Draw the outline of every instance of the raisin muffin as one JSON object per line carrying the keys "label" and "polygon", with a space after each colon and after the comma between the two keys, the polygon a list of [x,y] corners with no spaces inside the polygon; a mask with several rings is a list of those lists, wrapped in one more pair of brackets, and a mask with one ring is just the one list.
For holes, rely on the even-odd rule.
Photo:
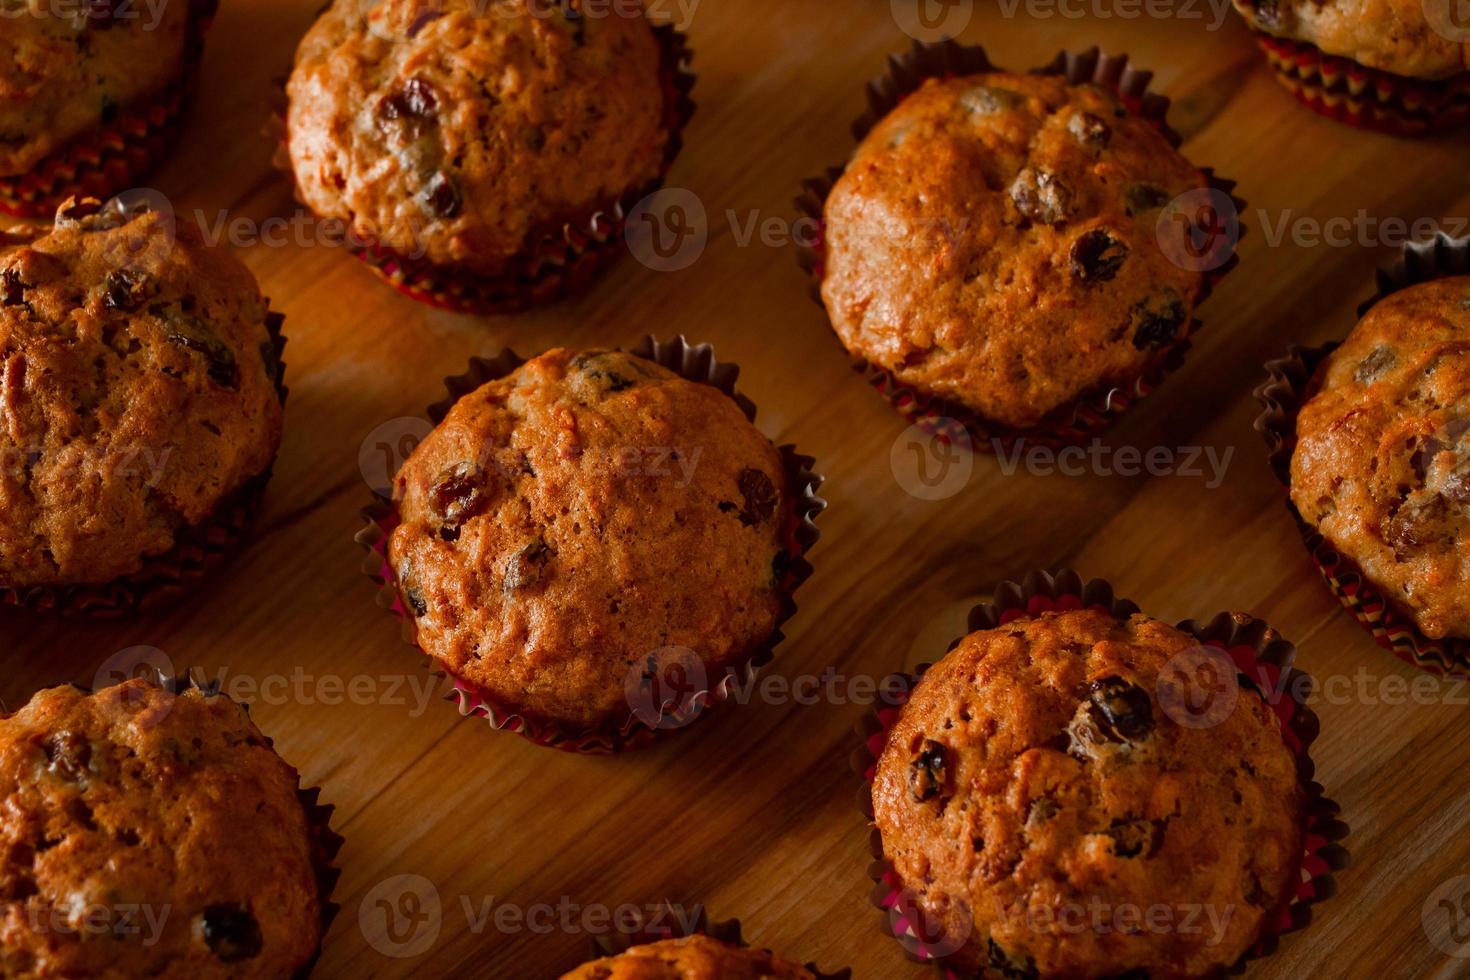
{"label": "raisin muffin", "polygon": [[701,935],[637,946],[619,955],[590,962],[564,975],[561,980],[814,980],[816,975],[807,969],[777,958],[769,952],[733,946]]}
{"label": "raisin muffin", "polygon": [[1179,154],[1154,122],[1129,111],[1112,93],[1093,85],[1070,85],[1063,77],[987,74],[928,80],[871,129],[831,191],[824,208],[821,296],[838,336],[850,352],[925,395],[940,397],[998,425],[1026,430],[1100,386],[1132,384],[1182,341],[1207,285],[1205,274],[1170,259],[1158,236],[1185,233],[1175,222],[1160,222],[1164,207],[1187,191],[1207,192],[1208,178]]}
{"label": "raisin muffin", "polygon": [[0,823],[0,974],[13,977],[82,976],[281,978],[308,967],[321,943],[324,898],[318,883],[319,856],[311,820],[298,793],[298,778],[236,703],[192,690],[176,695],[139,679],[91,695],[70,686],[42,691],[15,714],[0,715],[0,794],[6,815]]}
{"label": "raisin muffin", "polygon": [[[871,799],[883,849],[909,899],[943,937],[957,969],[1007,975],[1074,978],[1115,976],[1192,977],[1214,975],[1238,961],[1295,892],[1307,801],[1275,713],[1244,686],[1228,716],[1212,727],[1178,725],[1158,696],[1159,680],[1172,658],[1199,646],[1194,636],[1138,614],[1124,620],[1090,609],[1025,618],[967,636],[915,686],[878,759]],[[1115,912],[1168,908],[1177,925],[1188,909],[1216,910],[1199,929],[1111,929]],[[1094,923],[1098,908],[1108,911],[1101,928]]]}
{"label": "raisin muffin", "polygon": [[484,3],[473,0],[386,0],[369,8],[356,0],[337,0],[318,20],[300,46],[288,86],[287,147],[300,198],[317,214],[346,222],[356,237],[437,268],[446,280],[461,275],[485,280],[531,275],[541,242],[614,206],[625,194],[649,188],[661,178],[676,138],[669,121],[675,98],[661,40],[643,14],[588,16],[572,1]]}
{"label": "raisin muffin", "polygon": [[1299,513],[1431,639],[1470,638],[1470,277],[1434,280],[1394,293],[1374,306],[1317,371],[1296,421],[1297,442],[1291,460],[1291,498]]}
{"label": "raisin muffin", "polygon": [[686,665],[713,684],[767,646],[789,601],[783,584],[792,559],[793,492],[782,455],[747,419],[734,399],[712,386],[684,379],[658,364],[627,352],[556,349],[461,398],[406,462],[393,484],[398,523],[388,539],[388,559],[406,608],[415,616],[418,644],[437,664],[503,710],[565,731],[592,732],[621,728],[636,711],[630,685],[646,662],[672,650],[698,659]]}
{"label": "raisin muffin", "polygon": [[64,204],[50,229],[38,229],[0,251],[0,498],[0,589],[102,584],[139,571],[150,558],[169,552],[184,533],[204,526],[226,504],[263,482],[281,441],[282,411],[274,322],[251,272],[227,251],[206,247],[198,230],[158,211],[126,212],[85,199]]}

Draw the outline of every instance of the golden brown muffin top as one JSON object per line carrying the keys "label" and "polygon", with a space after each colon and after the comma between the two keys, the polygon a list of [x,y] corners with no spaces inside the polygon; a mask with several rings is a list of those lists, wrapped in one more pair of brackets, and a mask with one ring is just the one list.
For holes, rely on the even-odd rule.
{"label": "golden brown muffin top", "polygon": [[732,946],[702,935],[656,942],[635,947],[619,955],[590,962],[564,975],[560,980],[813,980],[814,974],[804,968],[777,958],[769,952]]}
{"label": "golden brown muffin top", "polygon": [[1463,34],[1464,25],[1457,25],[1449,18],[1455,0],[1233,0],[1237,8],[1254,28],[1273,36],[1312,44],[1328,55],[1344,57],[1364,66],[1408,77],[1427,79],[1446,78],[1470,70],[1470,46]]}
{"label": "golden brown muffin top", "polygon": [[35,231],[33,241],[0,249],[0,586],[101,583],[139,570],[145,557],[169,551],[180,529],[205,522],[220,503],[270,466],[280,441],[283,410],[273,381],[278,367],[266,324],[267,306],[250,271],[229,252],[205,246],[197,229],[155,211],[136,215],[112,209],[98,212],[96,202],[67,202],[52,229]]}
{"label": "golden brown muffin top", "polygon": [[437,263],[493,274],[546,233],[580,220],[659,176],[667,142],[660,46],[644,16],[578,14],[571,4],[541,0],[385,0],[369,9],[357,0],[337,0],[302,41],[289,85],[289,149],[300,195],[317,214],[347,221],[358,235]]}
{"label": "golden brown muffin top", "polygon": [[60,977],[287,978],[313,957],[320,936],[321,910],[307,819],[297,793],[298,773],[279,758],[242,709],[227,698],[205,696],[194,690],[177,696],[139,679],[91,694],[69,687],[44,690],[14,714],[0,716],[0,961],[0,975],[16,978]]}
{"label": "golden brown muffin top", "polygon": [[649,657],[683,649],[698,657],[711,683],[770,639],[782,607],[787,550],[784,531],[793,503],[780,454],[726,395],[630,353],[556,349],[464,397],[407,461],[394,482],[400,525],[392,532],[388,550],[406,606],[416,615],[420,647],[443,666],[528,717],[591,729],[621,724],[633,714],[627,684]]}
{"label": "golden brown muffin top", "polygon": [[1297,444],[1291,462],[1291,497],[1299,512],[1395,604],[1406,611],[1426,636],[1470,638],[1470,277],[1437,280],[1397,292],[1377,304],[1319,369],[1297,420]]}
{"label": "golden brown muffin top", "polygon": [[[910,897],[955,947],[957,965],[1082,978],[1120,975],[1138,968],[1155,977],[1201,976],[1232,964],[1256,941],[1264,925],[1295,889],[1303,839],[1304,799],[1295,764],[1272,711],[1243,686],[1232,708],[1196,716],[1159,700],[1160,676],[1172,659],[1199,644],[1183,631],[1140,615],[1122,622],[1101,611],[1086,610],[1022,619],[997,629],[971,633],[921,680],[892,730],[877,765],[872,801],[884,848]],[[1169,915],[1168,928],[1117,929],[1131,921],[1161,923]]]}
{"label": "golden brown muffin top", "polygon": [[54,0],[21,0],[20,7],[8,1],[0,25],[0,176],[24,175],[45,157],[142,100],[155,96],[180,75],[185,54],[193,3],[182,0],[160,4],[103,2],[57,4]]}
{"label": "golden brown muffin top", "polygon": [[1205,281],[1200,273],[1176,266],[1159,246],[1157,227],[1163,208],[1181,193],[1206,187],[1206,178],[1177,152],[1151,122],[1130,113],[1108,92],[1093,86],[1070,86],[1062,78],[985,74],[946,80],[929,79],[877,125],[862,143],[826,202],[823,298],[834,328],[848,349],[923,391],[956,401],[994,422],[1025,428],[1100,383],[1130,383],[1184,334]]}

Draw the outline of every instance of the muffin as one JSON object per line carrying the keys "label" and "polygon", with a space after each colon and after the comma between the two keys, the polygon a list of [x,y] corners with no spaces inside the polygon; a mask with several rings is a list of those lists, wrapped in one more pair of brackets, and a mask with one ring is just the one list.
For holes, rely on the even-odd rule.
{"label": "muffin", "polygon": [[217,4],[212,0],[159,4],[101,2],[66,4],[21,0],[19,13],[10,4],[0,36],[0,186],[0,210],[24,216],[48,216],[68,196],[84,193],[103,198],[133,186],[165,153],[200,59],[204,32]]}
{"label": "muffin", "polygon": [[[789,595],[809,570],[800,556],[816,535],[803,529],[822,504],[811,494],[820,479],[802,471],[810,461],[775,447],[752,425],[753,407],[728,391],[664,366],[669,353],[714,375],[708,350],[680,345],[640,354],[606,350],[553,350],[463,395],[395,476],[392,520],[383,559],[422,651],[504,722],[545,745],[605,734],[616,748],[633,729],[681,726],[661,716],[672,693],[682,711],[698,713],[751,665],[767,659],[781,623],[795,609]],[[665,672],[678,672],[686,690],[663,690]]]}
{"label": "muffin", "polygon": [[302,801],[297,772],[282,760],[242,709],[229,699],[192,690],[176,695],[147,681],[135,680],[91,694],[69,686],[42,691],[18,712],[0,716],[0,798],[5,799],[6,819],[0,823],[0,974],[15,976],[290,977],[310,966],[323,933],[327,851],[324,813]]}
{"label": "muffin", "polygon": [[90,588],[158,569],[161,558],[205,535],[219,543],[218,525],[260,492],[280,444],[283,415],[278,325],[249,270],[228,252],[206,246],[198,230],[158,211],[126,212],[85,199],[64,204],[50,229],[38,229],[0,249],[0,497],[0,586],[13,601],[67,607]]}
{"label": "muffin", "polygon": [[1431,639],[1470,639],[1470,412],[1470,276],[1428,281],[1394,293],[1373,306],[1343,343],[1317,369],[1296,420],[1296,443],[1290,459],[1290,497],[1300,516],[1361,571],[1363,577]]}
{"label": "muffin", "polygon": [[[1201,648],[1201,637],[1135,613],[1110,611],[1098,597],[1042,603],[1030,599],[963,639],[919,681],[882,737],[872,780],[872,815],[892,877],[884,879],[923,919],[921,931],[937,934],[944,965],[961,974],[1084,978],[1112,976],[1203,977],[1231,968],[1272,930],[1297,891],[1309,808],[1298,763],[1275,709],[1244,683],[1228,710],[1198,715],[1165,685]],[[1172,928],[1128,928],[1127,921],[1157,923],[1167,912]],[[1223,635],[1215,655],[1247,641]],[[1192,910],[1210,914],[1187,928],[1181,919]]]}
{"label": "muffin", "polygon": [[994,71],[928,78],[872,126],[824,200],[822,245],[816,267],[822,301],[840,341],[862,364],[946,414],[991,433],[1024,434],[1069,427],[1084,396],[1130,390],[1180,352],[1210,283],[1204,263],[1192,261],[1185,221],[1165,218],[1177,199],[1211,201],[1211,178],[1178,154],[1161,120],[1102,84],[1074,84],[1059,70],[1023,76]]}
{"label": "muffin", "polygon": [[610,254],[621,235],[622,208],[657,187],[679,147],[679,132],[689,112],[682,40],[668,28],[655,29],[642,14],[586,15],[576,3],[485,3],[474,0],[386,0],[369,8],[356,0],[337,0],[312,27],[300,46],[288,87],[287,148],[300,199],[320,216],[345,222],[365,257],[396,285],[420,299],[475,313],[508,309],[558,294]]}
{"label": "muffin", "polygon": [[1234,0],[1236,7],[1257,34],[1279,80],[1305,104],[1319,113],[1351,124],[1405,134],[1418,134],[1463,124],[1470,116],[1470,26],[1455,23],[1452,14],[1455,0]]}
{"label": "muffin", "polygon": [[590,962],[564,975],[561,980],[718,980],[815,980],[816,974],[806,968],[782,960],[768,952],[729,945],[701,934],[636,946],[621,954]]}

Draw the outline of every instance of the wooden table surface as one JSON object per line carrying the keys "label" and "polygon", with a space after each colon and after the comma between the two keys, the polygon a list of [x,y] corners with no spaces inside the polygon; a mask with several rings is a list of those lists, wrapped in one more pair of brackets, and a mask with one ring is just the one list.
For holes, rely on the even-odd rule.
{"label": "wooden table surface", "polygon": [[[1086,17],[1036,17],[1052,7],[976,4],[961,35],[1017,69],[1043,64],[1060,48],[1099,44],[1155,69],[1190,158],[1236,179],[1250,204],[1241,265],[1202,310],[1206,325],[1184,370],[1104,438],[1106,447],[1204,447],[1230,454],[1226,477],[1008,474],[986,455],[944,500],[921,499],[903,421],[851,371],[781,236],[745,236],[752,218],[789,228],[800,181],[847,157],[864,82],[910,42],[886,1],[702,0],[687,23],[697,57],[699,110],[669,183],[694,193],[707,214],[708,248],[688,269],[663,273],[626,258],[585,297],[525,316],[484,319],[437,312],[394,294],[343,251],[308,240],[251,244],[249,227],[300,213],[261,136],[273,89],[321,0],[225,0],[185,145],[152,182],[186,220],[232,221],[233,244],[289,319],[287,433],[255,542],[180,608],[135,620],[93,625],[0,612],[0,699],[13,708],[43,686],[91,680],[114,653],[143,644],[228,681],[289,761],[338,808],[342,912],[327,937],[317,976],[554,977],[580,962],[590,943],[580,913],[671,900],[744,920],[748,936],[793,958],[866,977],[918,977],[867,902],[867,840],[847,759],[862,706],[842,697],[807,706],[772,697],[722,712],[653,749],[617,758],[569,757],[460,718],[378,607],[352,538],[370,492],[358,454],[379,425],[420,416],[469,358],[512,346],[526,355],[554,345],[606,345],[683,332],[743,366],[742,389],[758,403],[763,431],[815,455],[828,481],[815,569],[771,673],[873,679],[937,656],[996,583],[1038,567],[1076,566],[1169,620],[1243,609],[1267,619],[1301,647],[1300,664],[1337,692],[1319,699],[1318,776],[1350,822],[1353,863],[1314,922],[1248,975],[1467,976],[1440,899],[1460,900],[1470,866],[1470,806],[1464,737],[1470,688],[1426,680],[1379,649],[1324,588],[1301,546],[1251,427],[1262,363],[1290,344],[1342,336],[1394,249],[1360,217],[1453,220],[1470,213],[1464,137],[1401,142],[1318,119],[1279,89],[1242,24],[1181,0],[1175,16],[1126,18],[1123,3],[1074,4]],[[441,906],[436,920],[402,918],[404,890],[428,885]],[[1309,232],[1333,218],[1358,224],[1344,239],[1312,246]]]}

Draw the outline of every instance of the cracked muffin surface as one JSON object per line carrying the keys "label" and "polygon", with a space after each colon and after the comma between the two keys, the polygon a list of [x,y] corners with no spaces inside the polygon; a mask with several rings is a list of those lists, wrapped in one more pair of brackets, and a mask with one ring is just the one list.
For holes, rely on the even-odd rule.
{"label": "cracked muffin surface", "polygon": [[1254,29],[1273,36],[1310,44],[1329,55],[1346,58],[1367,67],[1417,79],[1445,79],[1470,70],[1470,41],[1455,37],[1455,29],[1463,27],[1449,21],[1451,3],[1444,3],[1445,23],[1437,27],[1426,13],[1431,7],[1425,0],[1233,0],[1236,7]]}
{"label": "cracked muffin surface", "polygon": [[619,955],[590,962],[564,975],[562,980],[813,980],[814,974],[805,968],[780,959],[769,952],[733,946],[701,935],[637,946]]}
{"label": "cracked muffin surface", "polygon": [[789,568],[788,526],[794,507],[781,455],[726,394],[629,353],[556,349],[461,398],[403,466],[393,484],[399,524],[389,535],[388,554],[406,610],[415,617],[420,647],[450,673],[471,683],[501,706],[535,720],[591,730],[625,723],[639,705],[629,688],[650,661],[682,663],[713,683],[768,642],[786,602],[783,581]]}
{"label": "cracked muffin surface", "polygon": [[1375,305],[1317,371],[1296,421],[1297,442],[1291,461],[1291,498],[1300,514],[1338,550],[1358,565],[1368,580],[1411,617],[1425,636],[1470,638],[1470,276],[1428,282],[1395,293]]}
{"label": "cracked muffin surface", "polygon": [[55,224],[0,249],[0,587],[102,583],[139,571],[145,559],[171,550],[181,530],[206,523],[223,501],[270,468],[281,439],[282,407],[275,383],[279,370],[263,297],[250,271],[226,250],[206,247],[197,228],[155,211],[136,214],[73,199],[59,210]]}
{"label": "cracked muffin surface", "polygon": [[307,816],[298,795],[298,773],[278,757],[242,708],[227,698],[190,690],[177,696],[146,681],[134,680],[90,695],[72,686],[41,691],[16,713],[0,716],[0,966],[0,975],[16,978],[62,977],[275,978],[290,976],[313,959],[321,933],[321,906]]}
{"label": "cracked muffin surface", "polygon": [[[957,966],[991,976],[1108,977],[1140,970],[1158,978],[1206,976],[1239,960],[1295,889],[1303,839],[1305,800],[1294,757],[1283,741],[1277,717],[1246,684],[1226,716],[1202,715],[1218,725],[1183,727],[1159,700],[1159,679],[1175,657],[1199,646],[1193,636],[1140,614],[1123,622],[1098,609],[1039,615],[967,636],[917,684],[878,760],[873,791],[875,822],[904,892],[936,929]],[[1169,928],[1127,930],[1117,916],[1130,915],[1140,924],[1150,911]]]}
{"label": "cracked muffin surface", "polygon": [[[848,350],[925,393],[950,399],[1003,426],[1028,427],[1100,384],[1130,384],[1186,336],[1205,277],[1168,257],[1188,255],[1181,223],[1159,219],[1178,195],[1207,188],[1206,177],[1179,154],[1151,122],[1126,110],[1112,94],[1094,86],[1070,86],[1062,78],[993,74],[928,81],[879,122],[861,144],[825,203],[821,294],[834,328]],[[1161,248],[1160,235],[1179,239],[1174,253]]]}
{"label": "cracked muffin surface", "polygon": [[589,17],[571,0],[388,0],[370,7],[355,0],[336,0],[302,41],[289,84],[288,148],[299,191],[306,204],[321,216],[344,220],[358,236],[435,263],[493,276],[536,245],[538,236],[587,219],[622,195],[648,185],[660,175],[669,137],[665,122],[667,92],[660,46],[646,17],[609,12]]}

